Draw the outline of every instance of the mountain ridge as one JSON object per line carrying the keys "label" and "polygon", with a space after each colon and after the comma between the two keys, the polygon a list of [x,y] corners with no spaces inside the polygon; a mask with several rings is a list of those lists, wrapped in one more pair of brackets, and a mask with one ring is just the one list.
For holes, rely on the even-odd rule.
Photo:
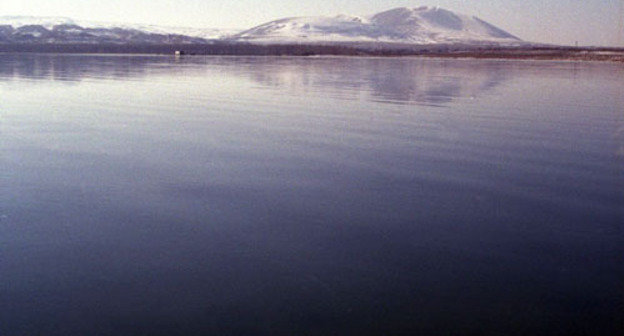
{"label": "mountain ridge", "polygon": [[438,7],[421,6],[412,8],[400,7],[366,16],[355,16],[351,15],[292,17],[277,19],[242,31],[205,28],[167,27],[154,25],[81,21],[62,17],[0,16],[0,43],[96,43],[197,44],[209,44],[217,42],[239,42],[263,44],[280,44],[293,43],[297,44],[342,43],[391,43],[420,45],[443,44],[478,44],[511,45],[523,43],[519,38],[477,17],[460,14]]}

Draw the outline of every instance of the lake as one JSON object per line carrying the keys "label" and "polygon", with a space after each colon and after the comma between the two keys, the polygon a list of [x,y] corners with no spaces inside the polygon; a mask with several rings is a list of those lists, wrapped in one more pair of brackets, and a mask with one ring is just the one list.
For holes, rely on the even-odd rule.
{"label": "lake", "polygon": [[532,61],[451,60],[408,58],[370,58],[208,57],[0,54],[0,335],[615,335],[624,331],[624,68],[621,64]]}

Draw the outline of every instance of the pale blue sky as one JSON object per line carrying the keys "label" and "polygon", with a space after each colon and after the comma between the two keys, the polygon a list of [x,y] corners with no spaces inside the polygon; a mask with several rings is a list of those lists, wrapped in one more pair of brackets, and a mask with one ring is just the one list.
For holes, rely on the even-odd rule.
{"label": "pale blue sky", "polygon": [[450,0],[411,1],[401,0],[344,0],[340,1],[320,0],[234,0],[106,0],[0,0],[0,15],[65,16],[83,20],[112,21],[196,27],[235,28],[248,28],[280,17],[343,14],[366,15],[396,7],[415,7],[423,5],[438,6],[465,14],[474,15],[526,40],[540,42],[567,44],[597,45],[624,46],[624,0],[484,0],[480,1]]}

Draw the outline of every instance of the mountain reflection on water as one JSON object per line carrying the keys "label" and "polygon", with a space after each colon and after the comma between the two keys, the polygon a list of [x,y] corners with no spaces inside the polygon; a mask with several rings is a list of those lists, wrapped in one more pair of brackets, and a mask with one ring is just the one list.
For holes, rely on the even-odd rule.
{"label": "mountain reflection on water", "polygon": [[378,102],[444,105],[458,98],[474,98],[494,89],[513,75],[508,66],[496,66],[496,62],[471,63],[443,60],[420,62],[409,59],[342,58],[338,57],[313,58],[239,57],[190,57],[178,58],[158,56],[38,55],[23,55],[5,55],[3,65],[0,69],[0,81],[8,81],[15,78],[28,78],[32,80],[74,82],[86,79],[121,80],[169,74],[173,67],[179,76],[201,76],[207,74],[214,75],[215,71],[246,78],[264,86],[282,88],[294,93],[298,90],[305,94],[316,87],[344,89],[337,98],[348,99],[357,99],[362,92],[367,92]]}

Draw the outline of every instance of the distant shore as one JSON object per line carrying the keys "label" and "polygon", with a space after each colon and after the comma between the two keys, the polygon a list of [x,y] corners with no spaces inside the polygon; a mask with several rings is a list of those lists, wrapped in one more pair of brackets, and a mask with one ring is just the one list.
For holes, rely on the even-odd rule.
{"label": "distant shore", "polygon": [[489,46],[445,45],[391,45],[387,44],[379,45],[354,43],[350,44],[274,44],[270,45],[235,43],[216,43],[208,44],[158,45],[149,44],[141,45],[119,44],[0,44],[0,53],[59,53],[102,54],[137,54],[174,55],[179,52],[180,56],[193,55],[256,56],[370,56],[393,57],[411,56],[445,58],[506,59],[529,60],[607,61],[624,63],[624,48],[578,47],[552,46],[517,46],[511,47]]}
{"label": "distant shore", "polygon": [[568,49],[547,49],[533,50],[517,49],[485,51],[463,51],[447,53],[434,53],[423,55],[429,57],[452,58],[499,59],[536,60],[551,60],[574,61],[590,61],[617,62],[624,63],[624,50],[603,50],[581,49],[574,48]]}

